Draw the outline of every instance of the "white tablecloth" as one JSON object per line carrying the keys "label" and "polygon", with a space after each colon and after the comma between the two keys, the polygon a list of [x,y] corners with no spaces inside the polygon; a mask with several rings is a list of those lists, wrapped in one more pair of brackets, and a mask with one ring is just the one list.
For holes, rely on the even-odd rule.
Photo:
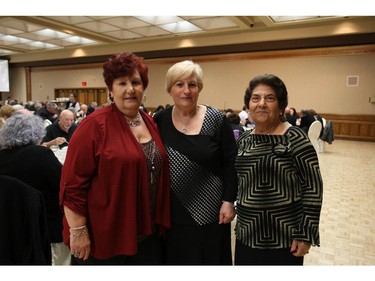
{"label": "white tablecloth", "polygon": [[58,149],[54,151],[54,153],[57,158],[60,162],[62,164],[64,164],[65,159],[68,147],[69,146],[66,146],[61,149]]}

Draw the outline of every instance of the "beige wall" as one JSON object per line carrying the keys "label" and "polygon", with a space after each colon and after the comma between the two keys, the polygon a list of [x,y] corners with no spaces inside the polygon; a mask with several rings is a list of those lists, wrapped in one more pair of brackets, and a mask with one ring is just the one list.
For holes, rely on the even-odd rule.
{"label": "beige wall", "polygon": [[[204,76],[204,87],[200,97],[200,102],[213,106],[220,109],[231,108],[238,110],[242,108],[244,91],[252,77],[264,73],[272,73],[279,76],[286,84],[289,94],[289,106],[295,107],[298,111],[305,108],[312,108],[319,112],[339,114],[375,114],[375,104],[369,103],[369,97],[375,97],[375,53],[351,54],[347,55],[299,56],[290,57],[280,56],[249,59],[226,60],[196,58],[203,70]],[[53,99],[54,88],[66,88],[81,87],[81,81],[87,82],[87,87],[105,87],[102,76],[102,70],[99,65],[92,68],[61,70],[55,70],[39,68],[32,70],[31,76],[33,100],[40,100]],[[148,61],[150,82],[146,92],[146,107],[156,107],[160,104],[173,103],[170,97],[164,90],[164,80],[166,71],[174,63],[156,60]],[[25,101],[26,97],[25,88],[25,76],[22,69],[11,69],[11,97]],[[352,75],[359,76],[359,86],[351,87],[346,86],[347,77]]]}
{"label": "beige wall", "polygon": [[32,94],[33,100],[45,100],[54,98],[54,88],[82,88],[82,82],[86,82],[88,87],[106,87],[106,86],[102,77],[102,70],[99,68],[82,69],[52,70],[44,70],[40,68],[32,70],[31,74],[32,86]]}
{"label": "beige wall", "polygon": [[[261,73],[272,73],[280,77],[286,84],[289,96],[289,106],[294,107],[298,110],[306,108],[313,108],[318,112],[342,114],[375,114],[375,105],[368,102],[370,96],[375,97],[375,55],[363,55],[359,56],[320,57],[279,59],[245,60],[229,62],[204,62],[200,63],[204,73],[204,87],[200,97],[200,102],[209,104],[220,109],[231,108],[238,110],[242,108],[244,92],[251,78]],[[150,64],[150,86],[147,92],[147,104],[153,106],[172,102],[171,98],[164,91],[164,75],[171,64],[157,65]],[[359,86],[355,87],[346,86],[347,75],[359,75]]]}

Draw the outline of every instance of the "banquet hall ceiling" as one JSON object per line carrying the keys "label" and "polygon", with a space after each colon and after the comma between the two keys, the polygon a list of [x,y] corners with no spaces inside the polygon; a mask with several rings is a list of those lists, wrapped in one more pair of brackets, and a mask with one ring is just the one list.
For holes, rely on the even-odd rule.
{"label": "banquet hall ceiling", "polygon": [[138,51],[150,51],[156,49],[170,49],[219,45],[225,45],[255,42],[341,35],[346,34],[375,34],[375,17],[298,17],[242,16],[102,16],[0,16],[0,57],[7,57],[15,61],[22,61],[33,60],[41,54],[50,54],[49,58],[54,57],[103,55],[111,45],[115,48],[123,47]]}

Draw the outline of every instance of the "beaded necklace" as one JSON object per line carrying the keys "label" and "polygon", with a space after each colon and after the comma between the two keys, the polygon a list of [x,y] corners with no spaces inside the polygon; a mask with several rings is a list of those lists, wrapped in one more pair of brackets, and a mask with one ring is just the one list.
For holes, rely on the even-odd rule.
{"label": "beaded necklace", "polygon": [[135,119],[130,120],[125,117],[128,124],[133,127],[139,126],[141,123],[141,116],[139,112],[138,113]]}

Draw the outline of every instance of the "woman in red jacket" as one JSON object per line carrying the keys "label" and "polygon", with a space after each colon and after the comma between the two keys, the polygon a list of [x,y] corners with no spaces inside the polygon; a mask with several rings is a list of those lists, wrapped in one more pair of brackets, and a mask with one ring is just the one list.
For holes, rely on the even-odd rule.
{"label": "woman in red jacket", "polygon": [[76,262],[80,264],[160,264],[162,260],[160,235],[170,226],[170,183],[167,158],[157,127],[152,118],[139,109],[148,83],[148,69],[141,58],[131,53],[120,53],[111,56],[103,65],[103,76],[109,91],[109,98],[112,104],[95,111],[82,121],[69,143],[67,155],[62,171],[60,201],[65,213],[64,240],[69,245]]}

